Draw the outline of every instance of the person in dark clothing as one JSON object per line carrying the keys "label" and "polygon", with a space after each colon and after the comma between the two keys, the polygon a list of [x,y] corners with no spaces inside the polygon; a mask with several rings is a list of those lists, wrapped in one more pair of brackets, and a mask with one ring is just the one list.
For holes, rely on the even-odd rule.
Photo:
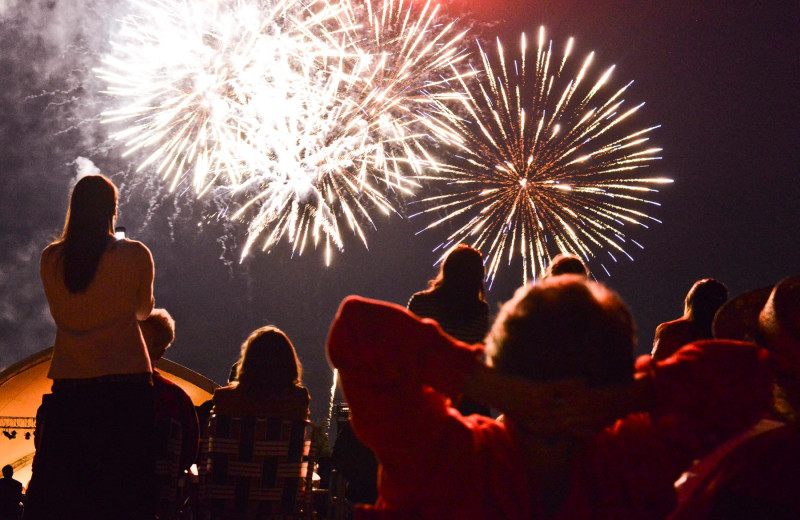
{"label": "person in dark clothing", "polygon": [[265,326],[253,331],[242,345],[242,353],[238,365],[235,381],[230,382],[227,386],[216,389],[213,398],[214,407],[211,411],[218,413],[222,410],[225,414],[280,418],[289,420],[304,421],[308,418],[310,397],[307,388],[302,385],[302,366],[293,345],[284,332],[273,326]]}
{"label": "person in dark clothing", "polygon": [[156,423],[172,418],[178,421],[182,428],[182,443],[180,461],[180,467],[182,471],[187,471],[196,460],[199,443],[199,430],[198,419],[192,400],[180,386],[168,380],[155,369],[155,365],[162,357],[173,341],[175,336],[174,321],[168,312],[164,309],[154,309],[148,318],[139,323],[147,346],[153,368],[153,382],[154,386]]}
{"label": "person in dark clothing", "polygon": [[[159,482],[154,491],[157,517],[163,520],[175,519],[178,503],[184,499],[180,494],[182,475],[188,472],[198,457],[200,438],[198,419],[192,400],[182,388],[166,378],[155,367],[175,339],[175,321],[165,309],[157,308],[144,320],[139,323],[146,344],[153,368],[155,443],[154,449],[157,460],[162,461],[157,471]],[[175,423],[180,424],[181,441],[180,448],[171,442],[176,432]],[[175,460],[179,461],[177,469],[172,465]],[[163,461],[170,461],[165,467]]]}
{"label": "person in dark clothing", "polygon": [[141,242],[115,238],[118,194],[112,182],[101,175],[87,175],[79,179],[72,190],[62,235],[43,250],[40,262],[40,274],[50,313],[56,326],[52,357],[47,375],[53,382],[51,392],[43,396],[37,423],[36,453],[32,465],[32,476],[27,488],[25,512],[26,520],[107,519],[139,520],[152,518],[155,511],[148,492],[154,485],[152,368],[138,322],[148,316],[154,307],[153,285],[154,265],[151,251]]}
{"label": "person in dark clothing", "polygon": [[684,315],[678,319],[660,324],[656,329],[651,356],[658,361],[664,360],[673,354],[684,345],[697,340],[712,338],[712,324],[716,311],[728,300],[728,291],[725,285],[713,278],[698,280],[692,287],[685,298]]}
{"label": "person in dark clothing", "polygon": [[2,468],[2,473],[3,477],[0,481],[0,520],[16,520],[20,517],[22,510],[21,504],[23,500],[23,487],[21,483],[13,478],[13,466],[7,465]]}
{"label": "person in dark clothing", "polygon": [[[465,244],[458,244],[446,257],[442,263],[437,277],[428,283],[428,289],[413,294],[407,305],[408,310],[420,317],[433,319],[451,336],[466,343],[482,343],[489,329],[489,308],[484,296],[484,280],[485,272],[481,252]],[[490,416],[490,409],[463,399],[456,408],[464,415],[478,414]]]}
{"label": "person in dark clothing", "polygon": [[350,421],[345,421],[341,426],[337,434],[332,456],[332,466],[345,478],[347,485],[345,496],[351,504],[374,504],[378,497],[377,483],[378,463],[376,458],[372,451],[359,441],[352,429]]}
{"label": "person in dark clothing", "polygon": [[428,281],[428,289],[413,294],[408,303],[407,308],[419,317],[433,319],[451,336],[466,343],[482,343],[489,328],[489,308],[484,296],[484,269],[482,255],[478,250],[464,244],[459,244],[450,252],[442,263],[438,274],[435,279]]}
{"label": "person in dark clothing", "polygon": [[748,291],[734,298],[721,307],[714,318],[713,331],[716,338],[752,341],[768,349],[774,377],[771,408],[765,418],[751,429],[722,446],[714,453],[696,463],[687,473],[687,489],[678,491],[682,503],[669,520],[733,520],[744,518],[779,520],[800,519],[800,389],[800,275],[783,279],[777,285]]}

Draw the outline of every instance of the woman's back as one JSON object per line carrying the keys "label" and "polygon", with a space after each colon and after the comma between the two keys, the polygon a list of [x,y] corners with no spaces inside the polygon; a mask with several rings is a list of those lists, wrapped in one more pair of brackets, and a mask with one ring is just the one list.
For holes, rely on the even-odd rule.
{"label": "woman's back", "polygon": [[155,516],[155,491],[154,399],[150,361],[137,319],[145,319],[153,308],[153,260],[148,249],[141,243],[114,239],[113,232],[117,214],[117,191],[112,182],[102,175],[82,176],[73,188],[62,236],[43,250],[40,266],[41,279],[50,310],[57,327],[53,356],[48,377],[54,379],[51,393],[45,395],[37,417],[38,440],[33,473],[27,492],[26,517],[30,520],[49,520],[55,518],[113,518],[139,520]]}
{"label": "woman's back", "polygon": [[488,330],[489,322],[488,305],[485,300],[483,283],[484,271],[482,255],[479,250],[465,244],[458,244],[446,256],[435,279],[430,281],[428,289],[414,294],[409,300],[407,308],[419,317],[430,318],[438,322],[443,330],[455,338],[467,343],[478,343],[483,341]]}
{"label": "woman's back", "polygon": [[72,293],[65,287],[62,258],[63,244],[58,242],[47,247],[42,254],[40,271],[51,314],[57,326],[54,353],[49,376],[54,379],[90,378],[113,374],[125,374],[150,372],[150,365],[137,320],[146,318],[153,307],[153,260],[149,251],[142,243],[126,240],[111,241],[100,260],[94,277],[85,291]]}
{"label": "woman's back", "polygon": [[415,293],[408,302],[408,309],[419,317],[432,319],[438,322],[444,331],[458,340],[468,343],[478,343],[483,341],[489,326],[489,320],[488,303],[476,299],[470,306],[463,303],[454,305],[441,291],[434,290]]}

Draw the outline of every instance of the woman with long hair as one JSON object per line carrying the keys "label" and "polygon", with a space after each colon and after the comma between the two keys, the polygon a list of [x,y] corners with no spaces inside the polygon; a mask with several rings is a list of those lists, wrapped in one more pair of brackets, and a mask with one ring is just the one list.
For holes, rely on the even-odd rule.
{"label": "woman with long hair", "polygon": [[57,328],[49,376],[53,381],[52,392],[43,399],[32,482],[29,487],[26,518],[153,518],[151,481],[153,472],[151,441],[153,426],[152,368],[138,322],[149,315],[154,306],[153,289],[154,267],[150,251],[140,242],[114,238],[114,228],[117,212],[117,189],[108,179],[98,174],[80,178],[73,189],[62,235],[42,251],[40,273],[49,308]]}
{"label": "woman with long hair", "polygon": [[484,296],[484,267],[481,252],[465,244],[458,244],[445,258],[435,279],[429,281],[427,290],[413,294],[408,303],[408,309],[419,317],[435,319],[443,330],[455,338],[468,343],[478,343],[483,341],[489,326],[489,308]]}
{"label": "woman with long hair", "polygon": [[[285,333],[273,326],[266,326],[253,331],[243,343],[234,381],[214,391],[213,406],[204,438],[208,439],[208,449],[199,462],[201,488],[206,490],[199,499],[198,510],[200,517],[222,520],[241,520],[247,518],[299,518],[301,510],[308,514],[306,501],[301,499],[310,488],[310,450],[309,393],[302,383],[302,368],[293,345]],[[236,488],[235,494],[227,491]]]}
{"label": "woman with long hair", "polygon": [[237,364],[237,378],[227,386],[216,390],[213,399],[215,412],[223,412],[230,415],[239,415],[271,417],[302,421],[308,418],[310,397],[306,388],[302,384],[302,366],[293,345],[284,332],[273,326],[266,326],[253,331],[242,345],[240,359]]}
{"label": "woman with long hair", "polygon": [[[460,244],[451,250],[441,264],[439,272],[435,279],[429,281],[427,290],[413,294],[406,307],[419,317],[434,319],[447,334],[466,343],[482,343],[489,329],[489,308],[484,295],[484,282],[485,272],[481,252],[465,244]],[[463,400],[457,407],[465,415],[476,413],[489,416],[489,410],[485,407]]]}
{"label": "woman with long hair", "polygon": [[713,338],[712,326],[716,313],[728,299],[728,289],[723,283],[711,278],[696,281],[685,297],[684,306],[684,315],[677,319],[659,324],[655,333],[651,355],[655,360],[660,361],[668,358],[676,352],[684,345],[702,339],[709,339]]}

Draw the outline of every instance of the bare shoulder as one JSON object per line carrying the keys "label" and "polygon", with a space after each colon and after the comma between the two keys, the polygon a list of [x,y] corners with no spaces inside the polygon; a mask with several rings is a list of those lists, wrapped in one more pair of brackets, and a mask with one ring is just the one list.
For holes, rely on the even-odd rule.
{"label": "bare shoulder", "polygon": [[677,330],[681,330],[691,326],[691,324],[684,318],[680,318],[659,324],[656,330],[658,332],[673,332]]}
{"label": "bare shoulder", "polygon": [[408,307],[411,308],[411,306],[416,306],[427,303],[433,300],[433,296],[430,292],[426,291],[421,291],[413,294],[410,298],[408,303]]}

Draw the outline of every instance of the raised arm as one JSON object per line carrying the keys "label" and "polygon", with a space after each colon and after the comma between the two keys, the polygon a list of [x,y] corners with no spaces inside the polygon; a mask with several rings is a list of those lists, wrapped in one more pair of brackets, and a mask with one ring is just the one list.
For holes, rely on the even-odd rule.
{"label": "raised arm", "polygon": [[702,449],[706,449],[750,426],[762,417],[771,399],[772,375],[769,365],[767,351],[753,344],[726,340],[709,340],[692,343],[684,347],[661,363],[644,356],[637,362],[637,371],[650,373],[654,379],[655,399],[651,414],[655,422],[662,423],[666,431],[673,431],[677,441],[694,445]]}
{"label": "raised arm", "polygon": [[445,335],[435,322],[418,318],[397,305],[351,297],[343,302],[331,329],[328,340],[328,354],[333,365],[339,369],[345,394],[353,411],[353,422],[360,437],[374,450],[379,451],[385,445],[384,459],[407,442],[410,454],[420,452],[419,443],[430,445],[430,439],[416,438],[414,431],[432,432],[435,425],[449,418],[447,398],[465,397],[475,402],[495,408],[529,425],[531,429],[544,432],[559,432],[568,430],[595,431],[630,413],[647,408],[652,400],[651,380],[643,377],[627,386],[604,389],[588,389],[583,382],[575,380],[535,383],[523,378],[504,375],[478,361],[482,353],[480,346],[468,346]]}
{"label": "raised arm", "polygon": [[453,417],[447,397],[459,397],[469,373],[480,364],[481,347],[463,344],[445,335],[434,321],[419,319],[397,305],[350,296],[341,305],[329,334],[327,348],[330,361],[339,371],[344,392],[352,411],[352,423],[357,434],[376,454],[383,464],[402,466],[407,471],[425,471],[414,464],[435,464],[437,446],[435,440],[459,430],[459,421]]}
{"label": "raised arm", "polygon": [[481,366],[472,371],[465,385],[465,396],[474,401],[489,405],[504,412],[528,430],[543,433],[592,433],[634,412],[650,412],[654,423],[670,445],[698,454],[751,425],[763,415],[770,398],[771,378],[766,351],[752,344],[729,341],[702,341],[686,346],[664,362],[656,362],[646,355],[639,359],[635,376],[629,384],[608,387],[590,388],[577,379],[534,384],[525,379],[506,376],[488,367]]}
{"label": "raised arm", "polygon": [[580,436],[592,435],[629,414],[648,410],[653,402],[653,383],[650,377],[639,375],[628,384],[609,387],[593,388],[587,386],[584,381],[576,379],[536,383],[521,377],[505,375],[490,367],[482,366],[472,371],[466,383],[464,394],[466,398],[502,411],[506,417],[527,431],[547,435],[560,434]]}

